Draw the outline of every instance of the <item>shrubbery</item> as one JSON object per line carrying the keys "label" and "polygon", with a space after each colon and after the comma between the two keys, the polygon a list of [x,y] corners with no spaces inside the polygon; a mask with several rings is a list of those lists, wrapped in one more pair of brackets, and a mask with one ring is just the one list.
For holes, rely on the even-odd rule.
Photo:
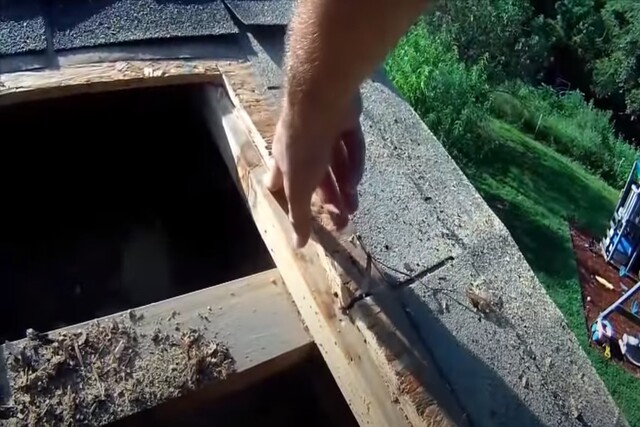
{"label": "shrubbery", "polygon": [[578,90],[561,94],[549,87],[533,87],[521,82],[509,82],[496,87],[494,81],[489,79],[484,61],[468,64],[461,60],[452,36],[420,21],[410,30],[387,60],[386,69],[389,76],[398,89],[458,162],[470,163],[485,155],[495,142],[491,134],[484,131],[487,118],[492,115],[509,123],[582,165],[617,189],[623,185],[633,162],[638,156],[638,151],[616,136],[611,120],[611,113],[596,109]]}
{"label": "shrubbery", "polygon": [[464,161],[466,155],[482,152],[485,145],[479,141],[482,137],[482,125],[488,114],[490,89],[483,63],[467,66],[459,58],[457,51],[446,34],[436,34],[425,26],[424,22],[418,22],[402,40],[388,59],[386,65],[387,74],[407,100],[454,157],[459,161]]}
{"label": "shrubbery", "polygon": [[620,188],[626,180],[633,162],[638,156],[638,151],[616,136],[611,121],[611,113],[600,110],[585,100],[581,92],[573,91],[559,94],[552,89],[544,86],[535,88],[518,82],[503,85],[500,91],[494,94],[492,105],[492,112],[495,116],[515,125],[538,140],[547,144],[560,153],[578,162],[616,188]]}

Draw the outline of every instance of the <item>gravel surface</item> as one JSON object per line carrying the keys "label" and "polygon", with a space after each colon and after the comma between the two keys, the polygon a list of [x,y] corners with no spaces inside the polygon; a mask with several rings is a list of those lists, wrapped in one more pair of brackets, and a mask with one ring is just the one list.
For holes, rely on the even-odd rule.
{"label": "gravel surface", "polygon": [[5,2],[0,2],[0,56],[14,54],[44,50],[47,45],[45,30],[45,23],[40,4],[37,0],[21,0],[11,2],[11,5],[5,5]]}

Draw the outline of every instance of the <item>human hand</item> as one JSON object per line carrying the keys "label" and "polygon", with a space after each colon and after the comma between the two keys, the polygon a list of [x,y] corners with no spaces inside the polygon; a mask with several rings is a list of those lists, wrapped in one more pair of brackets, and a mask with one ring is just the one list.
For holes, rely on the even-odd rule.
{"label": "human hand", "polygon": [[272,191],[284,190],[288,201],[289,217],[294,230],[294,245],[301,249],[308,241],[311,230],[311,199],[314,192],[318,190],[321,201],[329,208],[336,226],[341,229],[348,224],[348,215],[353,214],[358,208],[357,187],[363,175],[365,159],[365,142],[359,120],[362,108],[359,94],[342,114],[337,126],[332,126],[329,117],[335,114],[335,110],[325,115],[322,111],[301,112],[285,106],[280,116],[275,133],[269,174],[266,179],[266,185]]}

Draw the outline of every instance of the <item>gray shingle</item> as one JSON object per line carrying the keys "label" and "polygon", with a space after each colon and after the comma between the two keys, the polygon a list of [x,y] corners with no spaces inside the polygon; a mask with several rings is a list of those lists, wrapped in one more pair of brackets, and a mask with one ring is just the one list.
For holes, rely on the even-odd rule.
{"label": "gray shingle", "polygon": [[247,25],[287,25],[292,16],[294,8],[294,2],[290,0],[225,0],[226,3],[236,15],[241,22]]}
{"label": "gray shingle", "polygon": [[90,2],[85,0],[54,0],[52,11],[53,40],[55,49],[65,49],[161,38],[217,35],[237,33],[237,29],[233,23],[231,17],[220,0],[185,0],[179,1],[157,0],[94,0]]}
{"label": "gray shingle", "polygon": [[42,13],[42,9],[39,0],[0,0],[0,56],[21,53],[38,51],[46,49],[47,43],[45,29],[45,22]]}

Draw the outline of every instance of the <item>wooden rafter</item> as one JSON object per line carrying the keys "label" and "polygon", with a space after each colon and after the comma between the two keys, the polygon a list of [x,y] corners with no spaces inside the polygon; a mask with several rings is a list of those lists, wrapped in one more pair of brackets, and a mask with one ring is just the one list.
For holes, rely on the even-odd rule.
{"label": "wooden rafter", "polygon": [[[250,66],[234,65],[232,70],[223,70],[225,87],[211,87],[207,90],[205,105],[214,137],[233,172],[237,174],[240,186],[246,197],[254,219],[305,321],[360,425],[427,426],[467,425],[466,418],[428,353],[423,347],[398,301],[385,284],[380,273],[349,230],[336,232],[317,200],[314,204],[315,225],[311,243],[301,250],[294,250],[290,243],[291,233],[284,198],[265,189],[261,181],[267,172],[266,162],[274,129],[274,115],[253,84]],[[346,312],[345,305],[364,291],[377,294],[375,298],[364,298]]]}
{"label": "wooden rafter", "polygon": [[[273,269],[137,308],[130,312],[122,312],[50,332],[52,336],[64,331],[75,332],[87,329],[96,321],[103,324],[119,319],[129,319],[132,311],[137,319],[135,323],[136,333],[140,336],[165,333],[174,334],[175,330],[186,331],[192,328],[197,329],[205,339],[216,339],[225,344],[235,362],[235,371],[225,380],[208,387],[196,390],[195,400],[212,399],[238,390],[298,363],[311,353],[313,342],[299,321],[299,315],[277,269]],[[3,361],[22,348],[23,340],[0,345],[0,391],[7,388],[6,392],[0,392],[0,405],[8,402],[14,387],[12,374],[5,372]],[[155,349],[142,346],[138,349],[145,358]]]}
{"label": "wooden rafter", "polygon": [[246,198],[250,211],[307,328],[329,367],[352,411],[361,425],[394,426],[431,426],[468,425],[467,420],[429,354],[413,329],[400,302],[388,288],[374,263],[350,230],[336,231],[319,203],[314,203],[314,232],[310,244],[301,250],[294,250],[290,243],[291,231],[282,194],[271,194],[262,184],[275,127],[275,116],[255,84],[250,63],[228,61],[155,61],[128,61],[72,66],[60,69],[0,75],[0,105],[31,100],[78,94],[142,87],[197,83],[205,84],[204,105],[214,138]]}

